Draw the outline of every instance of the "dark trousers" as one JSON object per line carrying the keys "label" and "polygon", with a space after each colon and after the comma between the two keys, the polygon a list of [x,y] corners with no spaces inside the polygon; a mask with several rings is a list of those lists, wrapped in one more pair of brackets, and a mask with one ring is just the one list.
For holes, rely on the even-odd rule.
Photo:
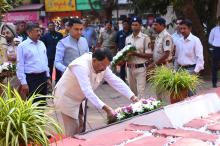
{"label": "dark trousers", "polygon": [[[36,74],[34,73],[26,74],[26,78],[29,89],[29,96],[27,97],[31,97],[31,95],[35,92],[36,94],[40,94],[45,95],[47,94],[47,79],[46,72],[42,72],[44,73],[36,73]],[[35,102],[41,100],[47,100],[44,98],[37,98],[33,101]]]}
{"label": "dark trousers", "polygon": [[[54,59],[52,59],[48,58],[48,65],[50,72],[51,82],[52,80],[52,76],[54,64]],[[56,70],[56,78],[55,82],[57,83],[61,77],[62,76],[62,72],[55,68]]]}
{"label": "dark trousers", "polygon": [[125,64],[121,66],[120,71],[120,78],[124,81],[125,81],[126,75],[126,66],[125,68],[126,65]]}
{"label": "dark trousers", "polygon": [[213,48],[212,59],[212,81],[213,87],[216,87],[217,81],[217,74],[219,66],[220,56],[220,47],[215,47]]}

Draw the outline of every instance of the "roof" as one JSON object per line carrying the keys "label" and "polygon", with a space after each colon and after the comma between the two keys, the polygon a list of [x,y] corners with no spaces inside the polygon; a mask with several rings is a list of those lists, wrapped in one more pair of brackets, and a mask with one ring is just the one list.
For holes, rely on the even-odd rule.
{"label": "roof", "polygon": [[19,11],[26,11],[35,10],[39,10],[43,8],[44,6],[44,4],[30,4],[28,5],[23,5],[15,8],[11,10],[10,11],[10,12]]}

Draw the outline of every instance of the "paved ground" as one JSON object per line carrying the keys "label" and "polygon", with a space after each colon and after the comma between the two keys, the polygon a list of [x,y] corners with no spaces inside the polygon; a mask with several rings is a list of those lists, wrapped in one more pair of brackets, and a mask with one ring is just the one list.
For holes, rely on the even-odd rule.
{"label": "paved ground", "polygon": [[[99,87],[96,91],[97,94],[103,101],[114,109],[118,107],[120,107],[129,104],[130,102],[128,99],[122,96],[116,91],[108,85],[106,84],[100,86]],[[94,129],[107,125],[106,118],[106,113],[101,110],[96,109],[91,103],[88,103],[88,108],[87,127],[87,131],[90,130]],[[211,88],[211,82],[209,81],[204,81],[204,83],[199,88],[197,92],[201,91],[202,90],[206,90]],[[155,98],[155,94],[153,90],[151,89],[149,84],[147,84],[146,95],[146,97],[154,96]]]}

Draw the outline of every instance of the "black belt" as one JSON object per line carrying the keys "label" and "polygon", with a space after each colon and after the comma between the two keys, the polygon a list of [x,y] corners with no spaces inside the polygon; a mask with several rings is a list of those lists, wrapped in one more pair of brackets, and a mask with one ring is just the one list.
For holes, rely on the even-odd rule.
{"label": "black belt", "polygon": [[39,76],[46,75],[46,70],[45,72],[37,73],[25,73],[26,75],[33,76]]}
{"label": "black belt", "polygon": [[144,64],[146,63],[141,63],[143,64],[127,64],[127,67],[132,68],[139,68],[147,66]]}
{"label": "black belt", "polygon": [[184,69],[195,67],[197,65],[195,64],[191,65],[180,65],[181,68],[186,68]]}

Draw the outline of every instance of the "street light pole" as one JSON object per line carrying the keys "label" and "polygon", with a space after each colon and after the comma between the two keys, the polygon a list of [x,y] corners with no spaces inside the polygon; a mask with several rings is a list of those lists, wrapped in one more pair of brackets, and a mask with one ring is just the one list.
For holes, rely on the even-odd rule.
{"label": "street light pole", "polygon": [[119,13],[118,0],[116,0],[116,13],[117,17],[116,15],[117,18],[116,19],[118,24],[119,19],[118,21],[119,17]]}

